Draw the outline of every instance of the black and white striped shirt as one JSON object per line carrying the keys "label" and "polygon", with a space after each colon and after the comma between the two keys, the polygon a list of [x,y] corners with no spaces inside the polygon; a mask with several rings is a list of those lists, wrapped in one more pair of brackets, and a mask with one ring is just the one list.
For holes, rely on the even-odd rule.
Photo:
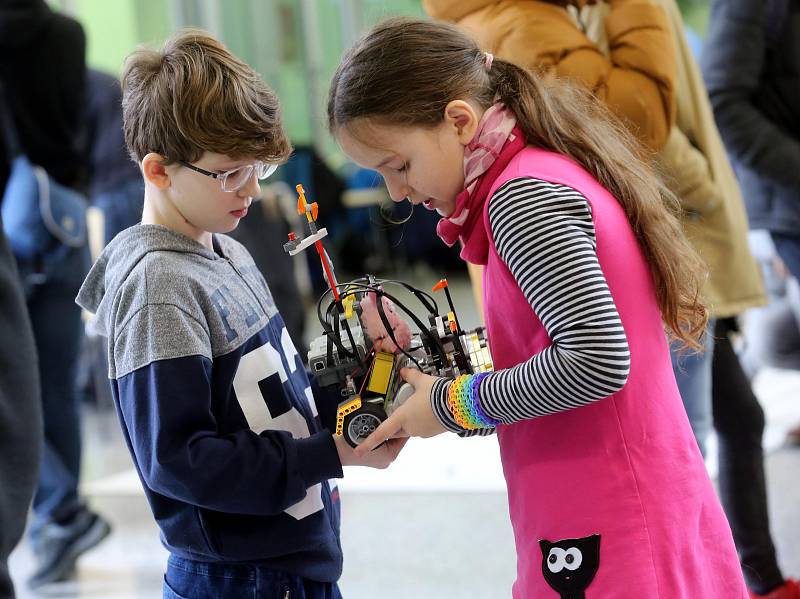
{"label": "black and white striped shirt", "polygon": [[[551,345],[525,362],[511,368],[492,373],[480,383],[481,408],[490,416],[507,424],[580,407],[613,394],[624,387],[630,368],[630,354],[625,332],[598,260],[590,205],[584,196],[572,188],[532,178],[516,178],[502,185],[489,200],[489,221],[498,254],[505,263],[551,339]],[[445,427],[456,432],[462,432],[447,408],[448,381],[439,381],[432,389],[433,410]],[[490,430],[482,429],[465,434],[488,434]]]}

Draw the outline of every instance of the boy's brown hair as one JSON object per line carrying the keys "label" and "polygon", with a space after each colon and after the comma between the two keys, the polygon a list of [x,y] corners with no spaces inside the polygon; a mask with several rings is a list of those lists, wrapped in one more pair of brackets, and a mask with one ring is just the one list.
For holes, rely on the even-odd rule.
{"label": "boy's brown hair", "polygon": [[233,159],[252,158],[273,164],[285,161],[292,149],[281,124],[281,113],[278,98],[251,67],[228,51],[224,45],[204,31],[188,29],[178,32],[166,41],[160,52],[149,49],[139,49],[127,58],[122,78],[123,98],[123,125],[126,144],[131,157],[139,163],[147,153],[154,152],[164,156],[166,164],[182,161],[195,162],[207,151],[226,155]]}

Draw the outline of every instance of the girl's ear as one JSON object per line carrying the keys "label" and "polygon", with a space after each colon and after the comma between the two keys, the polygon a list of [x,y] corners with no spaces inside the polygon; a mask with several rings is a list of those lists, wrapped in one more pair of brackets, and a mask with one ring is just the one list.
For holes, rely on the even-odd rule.
{"label": "girl's ear", "polygon": [[463,100],[453,100],[446,105],[444,113],[445,122],[454,129],[462,145],[466,146],[473,138],[477,130],[481,115],[476,110],[470,103]]}
{"label": "girl's ear", "polygon": [[142,171],[145,179],[160,189],[167,189],[170,185],[170,178],[163,161],[165,161],[164,157],[156,153],[150,152],[142,160]]}

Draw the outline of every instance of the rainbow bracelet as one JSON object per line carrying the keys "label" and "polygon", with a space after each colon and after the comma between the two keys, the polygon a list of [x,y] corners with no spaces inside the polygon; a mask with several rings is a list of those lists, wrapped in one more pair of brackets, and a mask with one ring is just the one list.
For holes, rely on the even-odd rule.
{"label": "rainbow bracelet", "polygon": [[481,428],[491,428],[502,422],[491,417],[481,408],[479,390],[482,379],[491,373],[480,373],[475,375],[461,375],[449,384],[447,404],[457,424],[465,430],[473,430]]}

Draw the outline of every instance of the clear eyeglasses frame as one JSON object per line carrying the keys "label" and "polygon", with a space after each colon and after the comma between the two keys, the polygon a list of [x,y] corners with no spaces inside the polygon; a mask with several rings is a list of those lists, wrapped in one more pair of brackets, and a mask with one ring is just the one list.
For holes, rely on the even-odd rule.
{"label": "clear eyeglasses frame", "polygon": [[234,192],[242,188],[250,179],[254,171],[259,180],[263,180],[274,174],[278,167],[276,164],[271,164],[260,161],[221,173],[217,173],[206,170],[191,164],[185,161],[178,161],[181,165],[194,171],[209,177],[219,180],[222,190],[226,192]]}

